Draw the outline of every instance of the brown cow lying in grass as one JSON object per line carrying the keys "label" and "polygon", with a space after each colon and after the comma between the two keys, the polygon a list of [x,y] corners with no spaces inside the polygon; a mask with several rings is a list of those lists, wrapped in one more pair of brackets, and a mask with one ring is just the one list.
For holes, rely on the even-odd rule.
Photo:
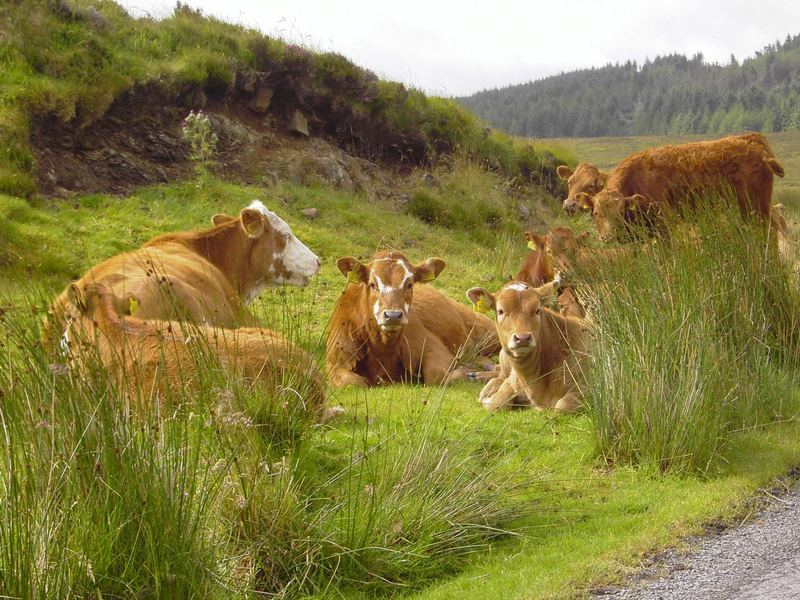
{"label": "brown cow lying in grass", "polygon": [[80,286],[73,284],[68,290],[71,301],[82,317],[71,323],[67,331],[70,360],[79,372],[95,360],[108,370],[121,389],[126,390],[132,401],[149,403],[181,390],[194,390],[198,384],[197,368],[220,367],[227,376],[262,381],[275,390],[291,391],[291,400],[298,398],[302,401],[305,411],[317,420],[324,420],[342,409],[327,410],[325,406],[327,395],[323,377],[313,358],[272,330],[250,327],[234,329],[215,328],[207,325],[160,320],[146,320],[117,314],[114,297],[105,284],[91,283]]}
{"label": "brown cow lying in grass", "polygon": [[[312,276],[318,272],[320,264],[318,257],[293,235],[287,223],[256,200],[241,211],[239,217],[215,215],[213,228],[201,231],[169,233],[156,237],[137,250],[115,256],[92,268],[76,282],[80,286],[94,282],[104,282],[111,290],[117,315],[131,315],[134,311],[139,318],[189,321],[225,327],[258,324],[246,307],[265,287],[277,285],[305,285]],[[48,338],[52,340],[63,334],[68,320],[78,317],[75,308],[70,301],[67,287],[54,302],[48,322]],[[140,303],[133,308],[122,299],[131,296],[137,298]]]}
{"label": "brown cow lying in grass", "polygon": [[500,356],[501,375],[487,383],[478,397],[485,408],[492,411],[519,407],[550,408],[562,411],[574,411],[580,407],[580,396],[587,332],[581,319],[562,316],[541,306],[540,292],[523,282],[509,282],[494,295],[482,288],[471,288],[466,295],[475,304],[484,304],[496,312],[496,326],[502,349]]}
{"label": "brown cow lying in grass", "polygon": [[[547,249],[550,237],[550,233],[544,236],[530,232],[524,232],[531,251],[525,258],[515,280],[524,282],[536,288],[555,281],[557,276],[556,269],[551,256]],[[574,289],[559,277],[554,295],[560,314],[582,318],[586,315]],[[558,269],[560,273],[565,269]]]}
{"label": "brown cow lying in grass", "polygon": [[652,234],[657,232],[666,212],[695,204],[696,200],[733,192],[743,215],[754,213],[766,220],[769,216],[774,174],[783,177],[783,168],[776,159],[766,139],[761,134],[746,134],[718,140],[666,146],[647,150],[627,157],[609,174],[605,189],[593,197],[586,193],[578,193],[577,198],[582,208],[591,211],[600,238],[604,241],[628,238],[633,227],[640,226]]}
{"label": "brown cow lying in grass", "polygon": [[427,384],[450,383],[469,376],[470,370],[464,366],[453,368],[457,358],[463,355],[491,356],[501,350],[491,320],[448,298],[440,292],[425,285],[415,285],[434,280],[446,266],[440,258],[430,258],[418,265],[412,265],[401,252],[379,252],[367,265],[352,257],[339,258],[336,265],[349,281],[335,307],[329,326],[327,341],[327,365],[330,382],[335,386],[353,385],[366,386],[405,381],[417,381]]}
{"label": "brown cow lying in grass", "polygon": [[605,188],[609,173],[600,170],[594,165],[587,163],[579,163],[574,171],[566,165],[562,165],[557,168],[557,175],[568,184],[568,195],[561,205],[567,214],[573,215],[581,211],[582,207],[579,201],[579,195],[584,194],[593,197]]}

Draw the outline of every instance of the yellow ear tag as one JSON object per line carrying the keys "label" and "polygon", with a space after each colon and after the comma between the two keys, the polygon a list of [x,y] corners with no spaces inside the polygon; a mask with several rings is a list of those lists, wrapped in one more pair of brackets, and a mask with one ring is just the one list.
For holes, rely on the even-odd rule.
{"label": "yellow ear tag", "polygon": [[532,240],[528,242],[527,247],[535,251],[538,249],[534,241]]}
{"label": "yellow ear tag", "polygon": [[433,271],[429,271],[425,271],[424,270],[420,279],[421,282],[428,282],[433,280],[437,277]]}
{"label": "yellow ear tag", "polygon": [[485,300],[485,296],[480,296],[480,297],[474,306],[475,310],[480,313],[486,315],[490,314],[490,310]]}
{"label": "yellow ear tag", "polygon": [[349,271],[347,275],[347,280],[352,283],[357,284],[363,283],[362,282],[361,277],[356,269]]}
{"label": "yellow ear tag", "polygon": [[132,316],[138,311],[139,307],[139,302],[133,297],[131,297],[129,303],[130,301],[129,310],[129,314]]}

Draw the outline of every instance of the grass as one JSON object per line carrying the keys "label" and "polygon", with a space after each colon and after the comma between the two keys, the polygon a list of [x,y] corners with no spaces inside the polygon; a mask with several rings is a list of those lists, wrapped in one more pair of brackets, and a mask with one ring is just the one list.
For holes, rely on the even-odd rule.
{"label": "grass", "polygon": [[[507,182],[462,159],[434,173],[439,185],[418,188],[451,214],[449,227],[416,219],[411,208],[317,186],[244,187],[209,179],[203,188],[190,183],[143,189],[127,199],[93,194],[67,202],[27,201],[1,196],[0,294],[3,298],[3,465],[0,488],[5,500],[0,511],[2,593],[27,597],[102,595],[249,597],[255,590],[292,596],[364,598],[400,593],[417,598],[486,597],[560,597],[583,594],[592,586],[613,582],[648,554],[718,519],[740,518],[754,492],[796,464],[799,455],[796,368],[791,359],[748,343],[748,355],[731,354],[741,340],[755,335],[770,348],[780,348],[765,319],[770,300],[754,285],[774,263],[744,260],[760,240],[750,232],[741,240],[716,224],[703,234],[717,233],[707,251],[697,256],[691,237],[676,241],[674,250],[652,249],[624,274],[609,272],[604,284],[618,291],[595,300],[601,341],[627,334],[625,347],[604,344],[596,359],[650,367],[659,356],[663,387],[683,375],[680,366],[702,350],[719,361],[703,365],[701,382],[709,387],[705,414],[665,414],[664,432],[698,422],[690,436],[703,445],[680,449],[668,438],[646,447],[648,428],[632,419],[629,429],[614,430],[614,412],[600,409],[627,405],[640,411],[663,398],[645,386],[633,390],[641,372],[598,368],[587,414],[567,416],[522,411],[489,417],[475,402],[479,388],[466,382],[446,389],[407,386],[337,392],[331,401],[347,408],[345,419],[320,428],[299,419],[292,428],[280,427],[267,389],[251,395],[213,372],[192,401],[176,397],[168,417],[133,419],[122,411],[114,384],[96,373],[89,389],[64,377],[36,350],[37,320],[47,299],[90,265],[166,230],[202,227],[214,212],[234,213],[258,196],[290,222],[298,236],[323,258],[323,269],[308,288],[269,290],[253,306],[258,317],[319,357],[324,327],[344,282],[333,263],[340,254],[368,256],[379,247],[401,247],[416,262],[436,253],[449,263],[435,285],[457,300],[474,284],[497,287],[519,264],[527,249],[513,214],[520,202],[552,222],[560,219],[557,205],[533,196],[508,196]],[[493,229],[453,210],[452,205],[482,202],[502,215]],[[658,327],[642,338],[633,326],[647,296],[661,299],[640,321]],[[712,405],[731,388],[742,398],[717,415]],[[317,206],[321,217],[306,221],[299,210]],[[649,355],[636,356],[642,339],[655,343]],[[718,342],[731,323],[747,327]],[[739,362],[714,376],[725,358]]]}

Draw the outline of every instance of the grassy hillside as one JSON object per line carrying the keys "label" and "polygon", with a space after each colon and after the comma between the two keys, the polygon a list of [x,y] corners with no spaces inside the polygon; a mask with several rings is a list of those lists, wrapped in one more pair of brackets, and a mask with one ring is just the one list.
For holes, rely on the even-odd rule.
{"label": "grassy hillside", "polygon": [[244,111],[260,87],[268,86],[273,93],[268,115],[280,130],[297,108],[309,117],[311,133],[326,137],[357,155],[402,165],[426,164],[457,150],[510,177],[539,184],[557,185],[552,175],[554,157],[548,149],[487,129],[475,116],[453,101],[432,97],[398,83],[383,81],[336,53],[316,53],[266,36],[256,31],[210,19],[180,4],[171,17],[158,21],[132,18],[112,0],[20,0],[0,5],[0,137],[5,145],[0,157],[0,192],[28,196],[36,190],[38,176],[32,134],[38,128],[80,131],[103,119],[109,108],[144,86],[146,96],[158,97],[158,104],[182,107],[181,119],[191,109],[220,105],[233,112]]}

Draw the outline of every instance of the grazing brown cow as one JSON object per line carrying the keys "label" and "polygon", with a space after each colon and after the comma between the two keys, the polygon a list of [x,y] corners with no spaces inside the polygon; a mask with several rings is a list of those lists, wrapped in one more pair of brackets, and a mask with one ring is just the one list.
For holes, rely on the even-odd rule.
{"label": "grazing brown cow", "polygon": [[[304,285],[319,270],[320,262],[317,256],[295,237],[287,223],[256,200],[235,217],[220,215],[213,217],[214,227],[208,230],[164,234],[149,241],[140,249],[115,256],[92,268],[76,282],[80,285],[93,282],[104,282],[112,291],[115,308],[120,315],[135,315],[144,319],[185,320],[225,327],[258,324],[246,307],[266,287],[285,284]],[[53,304],[48,322],[48,337],[61,336],[68,320],[77,316],[66,288]],[[122,299],[129,296],[139,298],[139,305],[132,307]]]}
{"label": "grazing brown cow", "polygon": [[353,385],[370,386],[393,382],[416,381],[428,384],[450,383],[468,376],[469,369],[464,367],[453,368],[457,357],[463,353],[490,356],[500,351],[492,320],[450,299],[429,286],[415,284],[432,281],[445,268],[445,262],[438,258],[430,258],[418,265],[412,265],[401,252],[379,252],[367,265],[352,257],[339,258],[336,265],[349,281],[335,307],[329,327],[327,341],[327,364],[330,381],[335,386]]}
{"label": "grazing brown cow", "polygon": [[[557,281],[557,273],[551,256],[547,249],[550,242],[550,232],[560,228],[554,228],[545,236],[525,231],[525,236],[532,251],[525,257],[522,267],[516,276],[515,280],[524,282],[535,288],[539,287],[552,282],[556,282],[553,298],[557,303],[559,312],[563,315],[582,318],[586,315],[574,289],[559,277]],[[544,303],[550,298],[543,298]]]}
{"label": "grazing brown cow", "polygon": [[87,283],[68,287],[69,298],[80,314],[80,318],[71,322],[66,331],[70,360],[79,372],[96,359],[107,369],[120,387],[127,390],[132,401],[149,401],[162,398],[181,389],[190,390],[198,384],[197,360],[204,356],[218,363],[228,377],[241,377],[247,380],[260,380],[276,390],[292,391],[292,399],[299,398],[307,412],[320,421],[342,409],[325,410],[326,388],[322,374],[314,360],[299,348],[271,330],[251,327],[232,329],[216,328],[206,325],[164,320],[144,320],[134,317],[118,315],[114,297],[105,283]]}
{"label": "grazing brown cow", "polygon": [[567,182],[568,190],[568,195],[561,205],[567,214],[572,215],[584,210],[578,200],[578,195],[583,193],[594,196],[605,188],[608,177],[608,172],[599,170],[596,166],[588,163],[579,163],[574,171],[566,165],[562,165],[557,168],[557,173],[561,179]]}
{"label": "grazing brown cow", "polygon": [[592,213],[600,238],[604,241],[628,238],[632,225],[644,227],[652,235],[663,225],[664,211],[691,204],[705,195],[722,194],[730,190],[734,193],[743,214],[754,213],[766,220],[769,215],[774,175],[783,176],[783,169],[776,159],[766,139],[761,134],[747,134],[718,140],[666,146],[647,150],[627,157],[609,174],[605,189],[593,197],[585,193],[578,193],[578,203]]}
{"label": "grazing brown cow", "polygon": [[541,306],[540,292],[523,282],[509,282],[494,295],[482,288],[471,288],[466,295],[475,304],[482,303],[495,311],[497,332],[502,346],[500,357],[501,375],[484,385],[479,398],[485,408],[492,411],[511,408],[515,406],[556,409],[562,411],[574,411],[580,407],[580,394],[587,335],[585,326],[580,319],[560,315]]}

